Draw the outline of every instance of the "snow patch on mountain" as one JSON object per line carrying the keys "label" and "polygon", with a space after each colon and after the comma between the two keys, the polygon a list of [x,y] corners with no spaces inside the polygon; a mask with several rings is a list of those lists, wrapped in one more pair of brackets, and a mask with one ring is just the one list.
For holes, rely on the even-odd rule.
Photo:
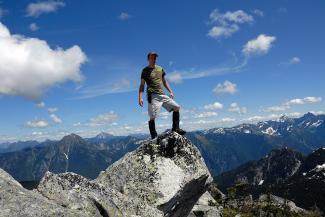
{"label": "snow patch on mountain", "polygon": [[318,121],[310,125],[312,127],[316,127],[320,126],[323,122],[323,120],[318,120]]}
{"label": "snow patch on mountain", "polygon": [[279,135],[279,132],[278,134],[276,129],[275,131],[272,127],[268,127],[267,129],[262,131],[262,133],[270,135]]}

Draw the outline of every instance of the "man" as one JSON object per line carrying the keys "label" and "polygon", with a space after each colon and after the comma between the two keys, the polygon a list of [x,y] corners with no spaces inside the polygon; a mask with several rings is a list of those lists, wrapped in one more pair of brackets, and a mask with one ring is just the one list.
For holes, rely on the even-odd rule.
{"label": "man", "polygon": [[[158,54],[154,52],[149,52],[147,56],[148,66],[143,69],[141,75],[141,81],[139,89],[139,105],[143,108],[143,101],[142,97],[144,90],[144,86],[146,82],[147,86],[148,112],[150,120],[148,122],[150,134],[152,139],[157,138],[157,133],[155,127],[155,119],[159,113],[161,106],[162,106],[169,112],[173,111],[173,121],[172,130],[182,135],[183,135],[187,132],[179,128],[180,111],[180,107],[173,99],[174,95],[165,77],[165,73],[164,69],[156,64],[156,59],[158,56]],[[169,91],[170,97],[164,94],[164,90],[162,84]]]}

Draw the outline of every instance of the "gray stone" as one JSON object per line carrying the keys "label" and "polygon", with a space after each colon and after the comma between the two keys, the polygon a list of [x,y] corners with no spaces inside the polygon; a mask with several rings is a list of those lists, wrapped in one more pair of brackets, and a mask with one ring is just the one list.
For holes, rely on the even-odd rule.
{"label": "gray stone", "polygon": [[272,195],[270,195],[263,194],[259,196],[258,202],[262,203],[266,203],[271,202],[273,204],[281,207],[286,206],[291,210],[289,211],[298,212],[305,212],[307,211],[297,206],[296,205],[294,202],[285,199],[271,194]]}
{"label": "gray stone", "polygon": [[95,181],[105,186],[113,188],[125,195],[135,198],[139,198],[149,205],[157,208],[163,212],[165,216],[187,216],[199,198],[207,189],[208,184],[213,180],[199,151],[188,139],[176,133],[172,132],[161,136],[156,140],[145,141],[137,150],[127,154],[122,158],[109,167],[106,171],[101,173]]}
{"label": "gray stone", "polygon": [[193,216],[208,217],[220,217],[222,216],[221,211],[222,213],[222,207],[217,204],[217,203],[208,191],[206,191],[199,199],[197,202],[194,206],[189,216]]}
{"label": "gray stone", "polygon": [[135,198],[126,197],[116,190],[106,187],[79,175],[69,172],[58,174],[47,172],[41,181],[37,189],[41,194],[63,206],[68,207],[66,208],[81,210],[89,216],[133,216],[146,214],[148,216],[157,216],[162,215],[160,211],[151,207],[139,200]]}
{"label": "gray stone", "polygon": [[77,210],[71,210],[67,208],[63,207],[34,191],[31,191],[24,188],[7,173],[7,172],[0,168],[0,213],[1,217],[26,217],[61,216],[77,217],[89,216]]}

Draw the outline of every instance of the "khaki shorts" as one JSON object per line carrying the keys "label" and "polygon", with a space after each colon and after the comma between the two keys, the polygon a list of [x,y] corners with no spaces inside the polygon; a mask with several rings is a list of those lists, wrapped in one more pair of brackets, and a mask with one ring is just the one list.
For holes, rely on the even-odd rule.
{"label": "khaki shorts", "polygon": [[158,115],[160,111],[161,106],[163,107],[169,112],[173,111],[175,109],[180,108],[180,107],[173,99],[166,95],[154,94],[152,94],[151,97],[151,103],[148,103],[148,114],[151,120],[156,118]]}

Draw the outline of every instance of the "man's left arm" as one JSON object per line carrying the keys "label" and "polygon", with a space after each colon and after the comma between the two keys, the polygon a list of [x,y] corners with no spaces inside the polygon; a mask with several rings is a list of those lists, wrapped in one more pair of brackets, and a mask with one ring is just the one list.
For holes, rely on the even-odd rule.
{"label": "man's left arm", "polygon": [[172,99],[173,97],[174,99],[174,95],[170,87],[169,86],[168,82],[165,78],[165,73],[162,78],[163,84],[168,91]]}

